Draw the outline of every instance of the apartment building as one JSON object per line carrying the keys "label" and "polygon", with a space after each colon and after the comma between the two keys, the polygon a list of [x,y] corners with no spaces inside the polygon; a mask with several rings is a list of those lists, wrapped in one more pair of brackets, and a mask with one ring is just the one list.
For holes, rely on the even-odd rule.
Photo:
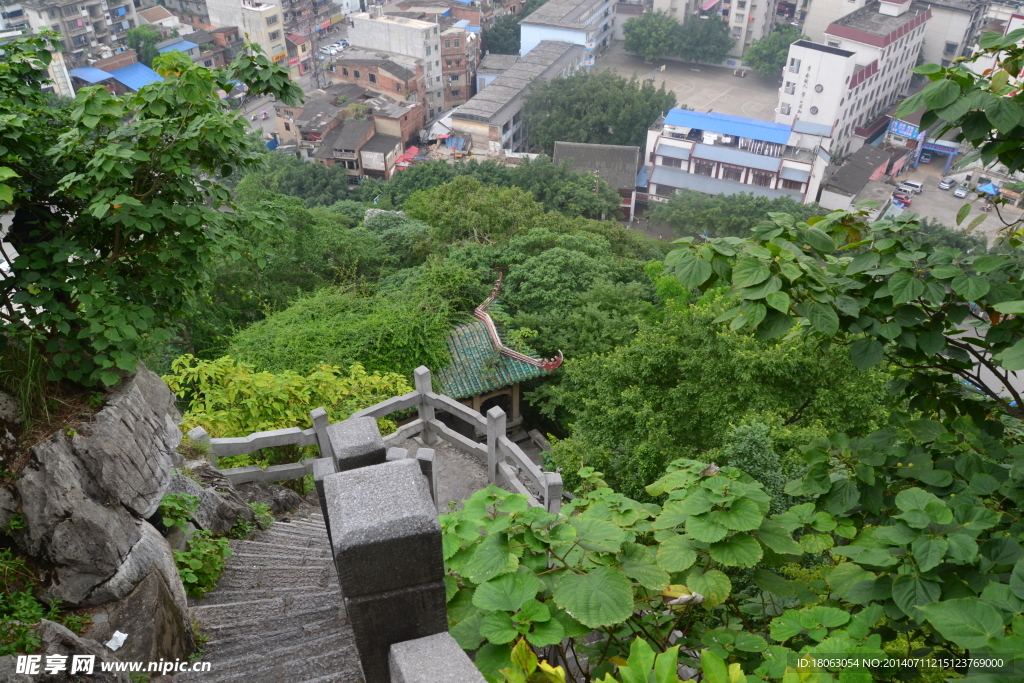
{"label": "apartment building", "polygon": [[[937,0],[925,3],[930,9],[932,15],[924,31],[923,54],[925,63],[948,65],[957,57],[970,55],[985,22],[990,0]],[[870,0],[811,0],[804,26],[804,34],[815,42],[825,42],[825,34],[830,25],[870,4]]]}
{"label": "apartment building", "polygon": [[[776,14],[778,10],[778,0],[723,0],[721,10],[721,16],[727,22],[730,33],[735,42],[728,55],[735,57],[741,57],[754,40],[759,40],[768,36],[776,25]],[[714,4],[709,2],[705,2],[702,7]]]}
{"label": "apartment building", "polygon": [[25,0],[21,5],[30,28],[35,32],[45,29],[52,30],[60,34],[68,67],[87,65],[89,60],[105,56],[124,43],[124,33],[140,23],[132,0],[86,0],[82,2],[69,3],[58,0]]}
{"label": "apartment building", "polygon": [[4,3],[0,5],[0,31],[6,31],[19,30],[29,26],[28,18],[23,8],[20,3]]}
{"label": "apartment building", "polygon": [[791,125],[720,114],[673,109],[648,130],[646,165],[640,177],[647,176],[649,201],[665,202],[679,190],[685,189],[712,195],[746,193],[773,199],[786,196],[805,203],[813,202],[830,159],[830,127],[799,121]]}
{"label": "apartment building", "polygon": [[550,80],[554,78],[567,76],[583,66],[587,59],[585,47],[565,42],[543,41],[451,114],[453,134],[467,141],[477,154],[497,155],[503,152],[524,152],[529,150],[529,142],[521,114],[523,93],[534,79]]}
{"label": "apartment building", "polygon": [[377,53],[357,48],[344,50],[343,56],[335,60],[328,72],[332,81],[355,84],[398,99],[421,102],[426,102],[426,79],[422,60],[418,60],[394,54]]}
{"label": "apartment building", "polygon": [[612,42],[614,35],[615,20],[613,0],[550,0],[520,22],[521,56],[525,56],[544,41],[567,43],[585,47],[584,66],[589,67],[595,63],[596,52]]}
{"label": "apartment building", "polygon": [[259,0],[207,0],[210,22],[217,26],[232,26],[248,36],[249,41],[260,46],[273,62],[281,62],[287,58],[285,31],[280,6]]}
{"label": "apartment building", "polygon": [[444,86],[442,111],[445,111],[465,103],[475,92],[475,81],[477,69],[480,59],[480,36],[467,30],[468,24],[465,20],[459,20],[447,28],[442,27],[440,35],[442,80]]}
{"label": "apartment building", "polygon": [[349,16],[350,24],[348,39],[353,46],[377,53],[390,53],[415,59],[422,63],[424,91],[422,100],[427,109],[429,119],[444,111],[444,90],[440,32],[441,28],[438,23],[398,16],[382,15],[380,6],[376,6],[373,13],[355,13]]}
{"label": "apartment building", "polygon": [[207,5],[206,0],[163,0],[163,5],[178,17],[184,23],[197,27],[204,28],[210,26],[211,22]]}
{"label": "apartment building", "polygon": [[824,44],[801,40],[791,45],[784,73],[775,120],[780,123],[790,123],[801,120],[832,127],[832,150],[836,156],[844,156],[859,149],[867,139],[879,133],[888,121],[885,112],[906,96],[912,75],[909,70],[915,65],[925,39],[926,27],[932,15],[928,5],[908,0],[901,1],[876,0],[830,24],[824,31]]}

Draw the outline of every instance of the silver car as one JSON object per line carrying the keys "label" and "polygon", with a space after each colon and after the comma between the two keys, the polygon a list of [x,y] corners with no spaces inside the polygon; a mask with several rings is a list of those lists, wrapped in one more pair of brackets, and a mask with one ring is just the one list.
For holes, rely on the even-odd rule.
{"label": "silver car", "polygon": [[947,190],[951,189],[957,185],[957,182],[952,178],[944,178],[938,185],[939,189],[943,190]]}
{"label": "silver car", "polygon": [[965,198],[969,192],[969,188],[966,184],[962,184],[957,187],[953,194],[957,198]]}

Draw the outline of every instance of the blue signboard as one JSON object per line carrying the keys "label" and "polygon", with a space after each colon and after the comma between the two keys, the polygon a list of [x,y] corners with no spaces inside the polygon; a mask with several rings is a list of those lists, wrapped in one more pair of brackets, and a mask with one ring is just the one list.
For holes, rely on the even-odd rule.
{"label": "blue signboard", "polygon": [[918,126],[904,121],[894,119],[890,122],[889,131],[892,134],[913,139],[917,137],[918,133]]}

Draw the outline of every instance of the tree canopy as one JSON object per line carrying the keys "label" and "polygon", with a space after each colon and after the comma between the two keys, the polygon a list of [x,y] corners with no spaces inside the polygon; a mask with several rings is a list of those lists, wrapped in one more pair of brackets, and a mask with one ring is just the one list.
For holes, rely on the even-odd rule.
{"label": "tree canopy", "polygon": [[528,0],[523,6],[522,12],[504,15],[495,21],[492,27],[483,30],[481,50],[485,53],[519,55],[521,50],[520,21],[544,4],[547,0]]}
{"label": "tree canopy", "polygon": [[675,95],[663,86],[656,88],[648,81],[641,82],[635,77],[628,80],[609,70],[599,71],[580,71],[569,76],[535,83],[524,97],[523,115],[530,133],[531,144],[548,154],[552,154],[555,141],[644,146],[647,129],[663,114],[676,105]]}
{"label": "tree canopy", "polygon": [[712,64],[718,64],[725,60],[735,43],[734,39],[730,36],[726,22],[716,17],[701,18],[693,17],[680,27],[679,38],[674,54],[685,61]]}
{"label": "tree canopy", "polygon": [[159,54],[156,46],[163,39],[160,33],[152,24],[143,24],[134,28],[129,29],[125,34],[126,45],[135,51],[139,62],[151,67],[153,61]]}
{"label": "tree canopy", "polygon": [[750,230],[764,219],[769,212],[785,212],[802,221],[820,214],[823,210],[816,204],[803,204],[789,197],[770,199],[745,193],[726,195],[710,195],[688,190],[680,190],[666,202],[652,203],[648,213],[652,219],[665,222],[672,227],[679,236],[698,236],[718,237],[731,236],[742,237],[750,234]]}
{"label": "tree canopy", "polygon": [[262,156],[249,140],[245,123],[222,103],[217,91],[231,90],[234,82],[246,82],[252,94],[272,94],[285,103],[295,103],[301,93],[283,68],[276,66],[255,46],[246,46],[225,70],[208,70],[177,51],[159,56],[153,63],[164,80],[118,98],[100,86],[80,89],[71,108],[53,108],[43,90],[54,34],[16,40],[4,45],[5,57],[0,63],[0,108],[4,113],[0,166],[0,212],[16,211],[7,238],[17,251],[11,276],[0,279],[0,317],[4,343],[42,348],[50,360],[50,377],[88,384],[119,382],[118,370],[134,371],[137,356],[153,343],[165,340],[212,261],[234,258],[240,230],[258,234],[278,217],[263,208],[241,220],[220,180],[238,169],[254,168]]}
{"label": "tree canopy", "polygon": [[628,52],[641,56],[646,61],[650,62],[664,55],[670,55],[674,53],[678,43],[680,26],[675,19],[662,12],[646,12],[639,17],[634,17],[627,20],[623,27],[624,37],[624,49]]}
{"label": "tree canopy", "polygon": [[743,56],[744,62],[750,67],[766,78],[778,77],[786,63],[790,45],[802,37],[800,28],[788,24],[777,25],[768,36],[763,39],[753,41]]}

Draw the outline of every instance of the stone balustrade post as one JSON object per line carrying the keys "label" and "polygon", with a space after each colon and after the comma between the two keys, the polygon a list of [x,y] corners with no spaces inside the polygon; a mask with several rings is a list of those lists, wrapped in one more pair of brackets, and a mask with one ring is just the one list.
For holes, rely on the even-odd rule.
{"label": "stone balustrade post", "polygon": [[487,423],[487,475],[489,484],[497,484],[497,472],[500,455],[498,444],[498,439],[506,434],[506,415],[500,407],[494,406],[486,413]]}
{"label": "stone balustrade post", "polygon": [[431,497],[437,505],[437,496],[435,460],[435,453],[434,449],[426,448],[419,448],[416,452],[416,459],[421,469],[421,471],[427,480]]}
{"label": "stone balustrade post", "polygon": [[419,463],[412,459],[403,459],[327,475],[323,479],[325,508],[328,512],[332,550],[347,614],[352,628],[366,683],[391,683],[388,661],[391,645],[447,632],[447,618],[441,533],[437,512]]}
{"label": "stone balustrade post", "polygon": [[441,633],[392,645],[389,657],[390,683],[485,683],[483,676],[459,645],[449,633]]}
{"label": "stone balustrade post", "polygon": [[434,446],[439,440],[428,421],[435,419],[435,408],[426,402],[426,394],[432,392],[432,382],[430,370],[424,366],[419,366],[414,372],[415,389],[422,395],[418,409],[418,416],[423,422],[423,430],[419,435],[423,444],[427,446]]}
{"label": "stone balustrade post", "polygon": [[326,410],[322,407],[318,407],[310,412],[312,424],[317,437],[318,446],[320,451],[320,458],[325,458],[330,463],[334,471],[338,471],[336,466],[335,457],[331,441],[327,432],[329,425],[329,419]]}
{"label": "stone balustrade post", "polygon": [[563,484],[561,474],[556,472],[545,472],[545,506],[548,512],[556,514],[560,511],[562,502]]}

